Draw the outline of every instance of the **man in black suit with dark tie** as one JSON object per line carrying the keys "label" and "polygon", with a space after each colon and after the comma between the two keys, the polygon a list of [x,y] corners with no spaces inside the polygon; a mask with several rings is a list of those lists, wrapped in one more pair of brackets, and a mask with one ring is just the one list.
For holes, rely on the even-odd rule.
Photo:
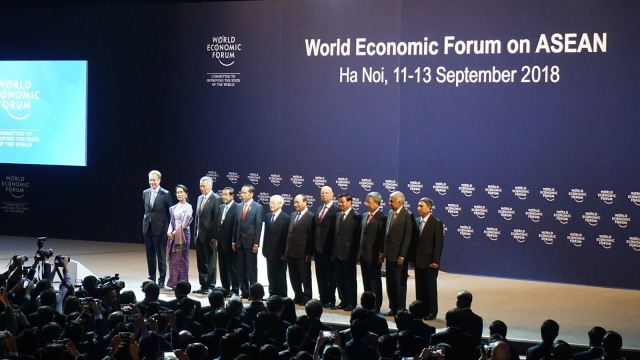
{"label": "man in black suit with dark tie", "polygon": [[434,320],[438,314],[437,280],[441,255],[443,246],[443,239],[444,235],[442,222],[432,214],[433,202],[430,198],[424,197],[418,201],[417,211],[420,216],[416,220],[417,227],[416,236],[416,240],[412,248],[413,260],[415,267],[415,277],[416,299],[424,302],[427,306],[427,311],[426,320]]}
{"label": "man in black suit with dark tie", "polygon": [[280,195],[271,195],[269,206],[271,211],[265,217],[265,225],[262,250],[262,254],[266,258],[267,268],[267,275],[269,283],[269,295],[274,295],[287,296],[287,289],[286,274],[287,266],[285,254],[287,237],[289,228],[290,216],[282,211],[284,200]]}
{"label": "man in black suit with dark tie", "polygon": [[338,196],[338,206],[340,210],[336,215],[336,231],[334,249],[332,258],[334,266],[334,272],[339,295],[341,299],[341,308],[345,311],[352,311],[357,304],[357,286],[356,263],[358,255],[361,231],[361,217],[359,213],[352,209],[352,196],[346,192]]}
{"label": "man in black suit with dark tie", "polygon": [[195,291],[197,293],[206,293],[215,288],[216,284],[217,236],[219,228],[219,224],[216,220],[217,214],[220,208],[221,200],[220,196],[212,191],[213,187],[213,181],[211,177],[205,176],[200,179],[200,186],[201,194],[198,198],[196,207],[195,218],[195,240],[197,267],[198,268],[200,289]]}
{"label": "man in black suit with dark tie", "polygon": [[236,222],[234,232],[234,237],[232,243],[232,250],[236,252],[238,257],[238,265],[240,280],[240,288],[243,298],[248,299],[250,285],[257,282],[257,255],[260,243],[264,213],[262,205],[253,200],[255,190],[254,186],[250,184],[246,184],[241,188],[240,195],[242,202],[237,208],[236,215]]}
{"label": "man in black suit with dark tie", "polygon": [[[159,287],[163,289],[166,275],[166,255],[167,233],[170,216],[169,209],[173,204],[171,195],[167,190],[160,187],[161,178],[161,174],[158,170],[153,170],[148,173],[149,184],[150,188],[143,191],[143,205],[145,210],[143,218],[143,234],[145,246],[148,269],[148,279],[158,282]],[[156,263],[159,276],[156,280]]]}
{"label": "man in black suit with dark tie", "polygon": [[239,287],[240,286],[237,253],[232,250],[232,244],[234,227],[236,222],[237,205],[234,201],[234,189],[231,187],[225,187],[222,191],[221,195],[222,203],[216,221],[220,226],[217,237],[218,243],[218,252],[219,270],[222,287],[228,291],[238,295],[240,294]]}
{"label": "man in black suit with dark tie", "polygon": [[389,201],[390,210],[387,216],[386,233],[384,244],[384,255],[387,260],[386,269],[386,284],[390,310],[385,316],[394,316],[397,312],[406,308],[407,277],[408,275],[408,263],[407,258],[411,243],[415,220],[411,214],[404,206],[405,197],[402,192],[396,191],[391,194]]}
{"label": "man in black suit with dark tie", "polygon": [[311,271],[310,264],[315,231],[315,217],[313,213],[308,210],[306,196],[301,193],[294,198],[294,207],[296,211],[292,213],[288,233],[285,253],[288,265],[290,281],[295,294],[294,302],[299,305],[305,305],[307,301],[312,298],[312,290]]}
{"label": "man in black suit with dark tie", "polygon": [[382,200],[381,195],[377,192],[370,192],[366,198],[365,205],[368,211],[362,215],[362,234],[360,242],[359,257],[363,283],[364,287],[364,291],[370,291],[374,293],[376,299],[374,311],[379,314],[383,298],[382,293],[381,266],[384,257],[383,246],[386,233],[386,216],[380,209],[380,205]]}
{"label": "man in black suit with dark tie", "polygon": [[314,237],[313,252],[318,288],[320,300],[325,308],[330,308],[335,306],[335,302],[336,280],[334,274],[332,261],[333,249],[335,234],[335,214],[340,210],[333,200],[333,192],[330,186],[322,186],[320,194],[322,204],[317,210],[317,214],[315,220],[316,225]]}

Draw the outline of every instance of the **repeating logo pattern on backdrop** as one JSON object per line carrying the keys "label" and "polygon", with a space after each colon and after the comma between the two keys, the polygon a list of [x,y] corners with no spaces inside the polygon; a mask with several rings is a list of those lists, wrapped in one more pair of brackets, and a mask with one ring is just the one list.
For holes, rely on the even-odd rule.
{"label": "repeating logo pattern on backdrop", "polygon": [[[285,175],[277,173],[268,174],[268,182],[263,182],[259,172],[240,173],[229,170],[223,178],[231,184],[241,185],[243,179],[257,187],[257,200],[267,206],[271,195],[282,194],[286,206],[292,206],[295,195],[301,193],[306,195],[308,208],[313,209],[319,200],[319,189],[326,185],[333,187],[335,195],[345,191],[352,195],[352,208],[357,211],[368,211],[364,207],[364,199],[369,192],[386,189],[389,193],[400,190],[406,194],[405,206],[417,217],[414,207],[421,196],[432,197],[436,204],[440,204],[442,211],[438,213],[434,206],[434,213],[452,230],[454,235],[464,240],[476,239],[494,242],[512,242],[526,246],[532,244],[530,234],[550,247],[566,241],[575,247],[595,246],[606,251],[623,244],[629,251],[640,252],[640,234],[634,232],[634,217],[638,215],[632,210],[640,206],[640,191],[627,192],[624,199],[637,207],[618,209],[622,203],[617,191],[612,189],[590,190],[597,195],[590,199],[586,189],[575,187],[565,190],[552,186],[533,189],[526,185],[509,185],[494,183],[480,186],[484,191],[476,192],[477,185],[461,181],[457,187],[458,192],[449,192],[450,185],[444,181],[435,181],[429,186],[419,179],[405,181],[402,190],[397,179],[376,180],[370,177],[358,177],[357,183],[351,184],[352,178],[343,176],[333,178],[325,176],[314,176],[309,183],[302,174]],[[216,181],[219,177],[219,171],[210,170],[206,173]],[[512,197],[502,197],[504,189],[511,189]],[[389,195],[382,194],[381,207],[385,206]],[[425,193],[427,187],[433,190]],[[627,231],[621,236],[619,231]],[[576,217],[583,221],[575,221]]]}

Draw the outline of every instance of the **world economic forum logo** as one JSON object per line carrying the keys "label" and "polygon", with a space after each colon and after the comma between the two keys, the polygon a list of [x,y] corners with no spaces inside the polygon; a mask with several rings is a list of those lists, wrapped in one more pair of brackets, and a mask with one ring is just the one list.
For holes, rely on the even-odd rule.
{"label": "world economic forum logo", "polygon": [[474,231],[473,230],[470,225],[460,225],[458,229],[458,233],[464,238],[466,239],[470,239]]}
{"label": "world economic forum logo", "polygon": [[634,237],[630,237],[627,241],[628,246],[629,244],[629,247],[636,251],[640,252],[640,237],[638,237],[632,236]]}
{"label": "world economic forum logo", "polygon": [[420,194],[420,193],[423,188],[423,186],[421,182],[419,181],[410,181],[407,185],[407,186],[411,192],[412,192],[415,194]]}
{"label": "world economic forum logo", "polygon": [[631,220],[629,216],[626,214],[614,214],[613,218],[612,216],[612,221],[621,228],[626,228]]}
{"label": "world economic forum logo", "polygon": [[487,227],[484,231],[484,233],[489,239],[493,241],[497,241],[499,236],[500,236],[500,232],[498,228],[492,227]]}
{"label": "world economic forum logo", "polygon": [[24,197],[26,190],[30,187],[30,183],[22,176],[6,176],[2,183],[2,187],[4,187],[6,192],[7,192],[13,197],[17,199]]}
{"label": "world economic forum logo", "polygon": [[628,199],[637,206],[640,206],[640,192],[632,192],[628,195]]}
{"label": "world economic forum logo", "polygon": [[340,177],[336,179],[336,184],[340,189],[344,190],[347,190],[350,184],[350,180],[346,177]]}
{"label": "world economic forum logo", "polygon": [[364,178],[360,180],[359,184],[363,190],[364,189],[366,191],[371,191],[372,187],[374,186],[374,182],[371,179]]}
{"label": "world economic forum logo", "polygon": [[357,211],[360,207],[362,203],[361,202],[360,198],[356,197],[352,197],[352,208]]}
{"label": "world economic forum logo", "polygon": [[526,213],[527,217],[534,222],[539,222],[543,214],[541,210],[536,208],[531,208],[526,211]]}
{"label": "world economic forum logo", "polygon": [[554,201],[556,196],[558,195],[558,193],[555,188],[549,187],[544,187],[540,192],[540,193],[543,197],[544,198],[549,201]]}
{"label": "world economic forum logo", "polygon": [[612,204],[615,198],[616,198],[616,194],[611,190],[601,190],[598,196],[605,204]]}
{"label": "world economic forum logo", "polygon": [[556,211],[554,214],[554,218],[562,224],[567,224],[569,221],[571,217],[571,214],[566,210],[556,210]]}
{"label": "world economic forum logo", "polygon": [[471,197],[472,196],[474,191],[475,191],[475,187],[471,184],[461,184],[458,189],[459,189],[462,194],[467,197]]}
{"label": "world economic forum logo", "polygon": [[611,235],[599,235],[596,240],[604,249],[611,249],[611,248],[615,241]]}
{"label": "world economic forum logo", "polygon": [[239,176],[237,172],[228,172],[227,177],[227,178],[232,184],[236,184],[239,178]]}
{"label": "world economic forum logo", "polygon": [[504,218],[504,219],[509,221],[512,220],[513,216],[515,213],[515,211],[510,207],[501,207],[498,211],[499,215]]}
{"label": "world economic forum logo", "polygon": [[383,181],[383,187],[389,191],[389,192],[393,192],[397,190],[397,187],[398,185],[396,180],[388,179]]}
{"label": "world economic forum logo", "polygon": [[585,213],[582,217],[589,225],[593,226],[597,226],[598,222],[600,219],[600,217],[598,213],[596,212],[585,212]]}
{"label": "world economic forum logo", "polygon": [[291,203],[293,199],[293,198],[291,194],[284,193],[280,195],[283,197],[284,203],[285,206],[289,206]]}
{"label": "world economic forum logo", "polygon": [[556,237],[556,236],[553,231],[546,231],[546,230],[540,232],[539,237],[544,243],[548,245],[552,245]]}
{"label": "world economic forum logo", "polygon": [[270,200],[270,194],[267,192],[260,192],[258,196],[259,202],[261,202],[263,204],[269,204]]}
{"label": "world economic forum logo", "polygon": [[315,176],[313,180],[313,183],[318,187],[316,188],[321,188],[327,185],[327,180],[322,176]]}
{"label": "world economic forum logo", "polygon": [[215,183],[216,182],[219,176],[217,171],[209,170],[211,171],[207,171],[206,176],[208,176],[213,179],[211,180]]}
{"label": "world economic forum logo", "polygon": [[247,177],[248,180],[254,185],[258,185],[260,179],[260,175],[257,173],[250,173]]}
{"label": "world economic forum logo", "polygon": [[580,233],[575,233],[571,232],[567,237],[567,241],[568,239],[570,243],[577,247],[581,247],[585,239],[585,237]]}
{"label": "world economic forum logo", "polygon": [[314,196],[312,195],[304,195],[306,196],[307,206],[312,208],[316,200]]}
{"label": "world economic forum logo", "polygon": [[524,243],[528,235],[528,233],[523,229],[514,229],[511,233],[511,235],[516,241],[520,243]]}
{"label": "world economic forum logo", "polygon": [[434,191],[440,195],[446,195],[447,191],[449,188],[449,187],[446,182],[436,182],[433,186]]}
{"label": "world economic forum logo", "polygon": [[20,121],[25,120],[31,116],[31,113],[33,102],[41,100],[40,95],[40,90],[34,87],[32,81],[27,79],[0,79],[0,104],[2,107],[12,119]]}
{"label": "world economic forum logo", "polygon": [[296,187],[300,187],[302,186],[304,182],[304,178],[300,175],[293,175],[290,179],[290,180]]}
{"label": "world economic forum logo", "polygon": [[451,216],[456,217],[460,214],[461,210],[461,208],[459,204],[452,203],[445,206],[445,209]]}
{"label": "world economic forum logo", "polygon": [[223,35],[220,35],[211,37],[211,43],[206,44],[206,50],[211,54],[211,58],[215,59],[222,65],[226,67],[233,65],[237,57],[238,53],[242,51],[242,45],[235,36]]}
{"label": "world economic forum logo", "polygon": [[474,205],[472,209],[471,210],[474,215],[481,219],[485,217],[488,211],[488,209],[483,205]]}
{"label": "world economic forum logo", "polygon": [[501,194],[502,190],[499,185],[489,185],[485,188],[485,192],[491,197],[495,199],[499,198],[500,194]]}
{"label": "world economic forum logo", "polygon": [[571,198],[575,201],[579,203],[583,202],[587,195],[587,193],[582,189],[577,188],[575,189],[570,189],[572,190],[568,193]]}
{"label": "world economic forum logo", "polygon": [[515,196],[521,200],[525,200],[526,199],[528,194],[529,194],[529,191],[526,186],[516,186],[512,191],[512,192]]}
{"label": "world economic forum logo", "polygon": [[282,176],[279,174],[272,174],[269,176],[269,180],[274,186],[278,186],[280,185],[282,180]]}

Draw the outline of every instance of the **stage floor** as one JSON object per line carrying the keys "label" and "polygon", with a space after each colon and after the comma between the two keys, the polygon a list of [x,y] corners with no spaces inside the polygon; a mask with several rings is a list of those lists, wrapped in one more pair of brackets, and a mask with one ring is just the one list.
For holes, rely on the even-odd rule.
{"label": "stage floor", "polygon": [[[623,347],[629,349],[640,349],[640,327],[637,322],[640,317],[640,291],[561,284],[463,275],[441,272],[439,276],[439,313],[437,319],[428,323],[438,328],[445,328],[444,316],[447,310],[454,307],[456,294],[461,289],[469,290],[474,296],[472,309],[484,319],[484,336],[488,336],[488,327],[491,322],[498,319],[503,320],[508,326],[508,338],[513,340],[540,341],[539,326],[545,319],[554,319],[561,325],[559,338],[573,344],[588,344],[587,331],[596,325],[622,333]],[[79,262],[99,277],[119,273],[122,280],[126,282],[126,289],[135,291],[139,300],[144,298],[139,285],[147,278],[144,244],[131,244],[55,239],[49,239],[45,244],[44,249],[52,248],[55,254],[64,254]],[[7,263],[14,254],[28,255],[31,264],[36,248],[36,238],[0,236],[0,263]],[[340,310],[326,310],[322,321],[348,325],[349,314]],[[195,260],[195,251],[191,250],[190,280],[195,289],[199,286]],[[263,256],[259,256],[259,282],[267,284],[266,267]],[[410,270],[407,299],[409,303],[415,298],[414,281]],[[173,294],[168,290],[162,290],[161,298],[171,299]],[[206,303],[206,297],[195,293],[192,297]],[[314,295],[318,294],[314,274]],[[385,298],[382,311],[388,310]],[[297,307],[298,313],[303,313],[303,307]]]}

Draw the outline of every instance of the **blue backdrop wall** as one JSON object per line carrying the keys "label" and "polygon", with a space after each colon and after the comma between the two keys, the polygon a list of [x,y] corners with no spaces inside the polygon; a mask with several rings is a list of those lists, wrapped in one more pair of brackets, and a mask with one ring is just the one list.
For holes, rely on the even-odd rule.
{"label": "blue backdrop wall", "polygon": [[[141,191],[147,187],[147,171],[157,169],[163,173],[162,186],[171,190],[176,183],[186,183],[195,199],[199,177],[211,175],[216,189],[253,182],[260,202],[266,204],[273,193],[285,196],[287,212],[292,210],[291,198],[304,192],[316,208],[321,185],[331,185],[335,193],[348,192],[355,196],[354,207],[363,211],[366,192],[404,191],[409,209],[414,209],[420,196],[434,199],[435,213],[446,225],[443,271],[640,289],[640,238],[640,173],[637,168],[640,101],[640,51],[638,44],[640,3],[633,1],[444,2],[440,1],[286,1],[275,1],[12,10],[0,13],[0,57],[5,60],[88,60],[87,168],[1,164],[1,234],[142,243],[140,224],[142,215]],[[0,113],[0,128],[11,128],[11,119]]]}

